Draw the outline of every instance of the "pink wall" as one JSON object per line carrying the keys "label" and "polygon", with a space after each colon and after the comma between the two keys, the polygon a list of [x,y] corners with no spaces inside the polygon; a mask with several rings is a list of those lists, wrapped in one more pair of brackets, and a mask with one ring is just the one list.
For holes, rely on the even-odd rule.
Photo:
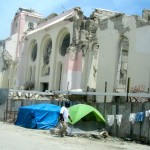
{"label": "pink wall", "polygon": [[67,85],[69,81],[70,86],[70,90],[71,89],[81,88],[81,81],[82,65],[82,51],[79,51],[77,54],[76,58],[75,60],[71,60],[70,55],[68,54],[66,54],[64,61],[64,66],[63,66],[64,68],[63,73],[65,77],[63,83],[64,85],[63,86],[64,88],[66,84]]}
{"label": "pink wall", "polygon": [[19,58],[19,52],[20,54],[19,50],[21,49],[21,38],[23,35],[24,28],[25,24],[25,14],[24,13],[20,13],[19,18],[18,24],[19,22],[18,31],[18,37],[17,42],[18,40],[17,44],[16,53],[16,59]]}
{"label": "pink wall", "polygon": [[66,54],[64,62],[64,72],[67,72],[68,70],[77,71],[82,71],[82,51],[79,51],[77,54],[77,59],[73,60],[71,60],[71,57],[70,59],[69,54]]}

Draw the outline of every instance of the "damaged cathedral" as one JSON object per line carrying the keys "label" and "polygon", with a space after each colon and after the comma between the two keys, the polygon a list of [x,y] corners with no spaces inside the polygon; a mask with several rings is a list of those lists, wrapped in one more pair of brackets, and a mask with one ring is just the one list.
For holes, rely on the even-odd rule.
{"label": "damaged cathedral", "polygon": [[105,92],[105,84],[107,81],[107,92],[127,92],[127,85],[129,77],[130,79],[130,92],[134,91],[143,92],[148,92],[150,87],[150,10],[143,10],[142,17],[135,15],[129,16],[125,14],[108,10],[96,9],[91,13],[90,17],[86,17],[79,6],[58,15],[57,13],[50,14],[47,18],[43,18],[40,14],[31,9],[19,8],[13,19],[11,27],[11,33],[10,37],[4,40],[0,41],[0,51],[1,55],[0,60],[0,87],[3,88],[19,89],[41,91],[45,91],[60,90],[64,91],[69,90],[80,89],[83,91],[88,91]]}

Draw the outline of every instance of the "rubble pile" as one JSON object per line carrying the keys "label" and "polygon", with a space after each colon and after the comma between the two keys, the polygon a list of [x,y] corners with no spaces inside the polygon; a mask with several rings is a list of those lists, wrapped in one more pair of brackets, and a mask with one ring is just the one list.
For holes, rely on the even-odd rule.
{"label": "rubble pile", "polygon": [[51,92],[48,93],[44,92],[33,92],[35,93],[31,92],[9,92],[9,98],[12,99],[16,100],[19,99],[17,100],[21,99],[36,100],[59,100],[57,101],[62,100],[66,100],[66,95],[60,94],[55,94]]}
{"label": "rubble pile", "polygon": [[73,135],[76,136],[81,137],[90,138],[103,139],[107,139],[109,136],[107,131],[92,131],[92,132],[78,133],[74,135],[73,133],[72,137]]}

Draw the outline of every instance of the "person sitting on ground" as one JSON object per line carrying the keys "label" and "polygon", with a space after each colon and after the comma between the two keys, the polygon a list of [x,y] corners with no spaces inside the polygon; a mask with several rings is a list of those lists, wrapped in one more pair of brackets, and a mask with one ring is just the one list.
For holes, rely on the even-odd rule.
{"label": "person sitting on ground", "polygon": [[69,114],[69,112],[68,108],[70,107],[70,103],[69,102],[65,102],[65,106],[62,107],[60,111],[60,123],[62,126],[62,128],[60,128],[60,134],[62,138],[64,136],[68,126],[68,117],[72,123],[72,120]]}

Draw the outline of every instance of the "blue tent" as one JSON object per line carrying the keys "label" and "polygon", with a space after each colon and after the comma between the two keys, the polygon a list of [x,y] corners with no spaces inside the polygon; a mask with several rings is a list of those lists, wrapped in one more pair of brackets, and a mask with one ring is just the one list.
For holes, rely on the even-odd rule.
{"label": "blue tent", "polygon": [[52,128],[56,126],[58,122],[58,115],[59,117],[61,107],[56,105],[50,104],[35,104],[37,105],[24,106],[19,108],[19,110],[16,122],[15,121],[15,125],[16,125],[28,128],[37,129],[48,129]]}

